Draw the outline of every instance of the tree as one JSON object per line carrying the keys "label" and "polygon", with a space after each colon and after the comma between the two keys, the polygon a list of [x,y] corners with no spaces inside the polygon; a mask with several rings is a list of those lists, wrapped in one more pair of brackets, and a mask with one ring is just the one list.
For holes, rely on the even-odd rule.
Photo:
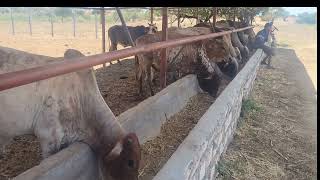
{"label": "tree", "polygon": [[56,8],[54,12],[56,16],[60,16],[61,18],[62,24],[63,22],[63,20],[64,18],[72,15],[72,10],[69,8],[62,8],[58,7],[60,8]]}
{"label": "tree", "polygon": [[263,21],[264,20],[267,21],[271,21],[272,19],[279,18],[284,18],[284,19],[289,16],[289,12],[284,9],[280,7],[272,7],[267,10],[268,11],[263,12],[261,17]]}
{"label": "tree", "polygon": [[301,23],[312,24],[316,24],[317,20],[316,17],[317,19],[317,13],[309,13],[305,12],[303,13],[298,15],[297,18],[297,23]]}

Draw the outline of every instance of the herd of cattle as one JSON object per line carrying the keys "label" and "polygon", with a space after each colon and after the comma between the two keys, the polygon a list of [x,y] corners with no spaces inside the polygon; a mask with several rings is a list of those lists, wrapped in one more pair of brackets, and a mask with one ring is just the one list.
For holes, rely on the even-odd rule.
{"label": "herd of cattle", "polygon": [[[135,134],[126,132],[121,126],[99,92],[93,69],[92,68],[55,77],[0,92],[0,145],[4,147],[14,136],[26,134],[35,134],[40,141],[43,157],[47,157],[75,142],[82,142],[88,144],[97,155],[102,178],[120,180],[138,179],[138,170],[141,157],[141,152],[139,142]],[[250,47],[254,37],[254,30],[250,29],[245,31],[176,47],[168,48],[168,73],[172,79],[177,79],[188,74],[197,74],[200,84],[209,85],[222,78],[231,80],[237,73],[239,64],[243,64],[248,58]],[[62,59],[73,61],[76,57],[84,56],[81,52],[71,49],[67,50],[62,58],[56,58],[38,55],[3,47],[0,47],[0,74],[47,64]],[[153,72],[159,72],[160,51],[136,55],[137,62],[135,70],[141,93],[143,79],[145,79],[152,93]],[[242,24],[233,24],[227,21],[220,21],[215,28],[211,28],[210,24],[199,24],[194,27],[184,28],[168,28],[168,39],[174,39],[223,31],[246,26]],[[161,32],[157,32],[152,28],[139,27],[129,29],[137,46],[161,41]],[[117,43],[127,46],[131,44],[124,38],[123,31],[111,32],[110,27],[109,34],[112,46],[111,50],[115,50]],[[209,93],[214,94],[214,90],[204,87]]]}

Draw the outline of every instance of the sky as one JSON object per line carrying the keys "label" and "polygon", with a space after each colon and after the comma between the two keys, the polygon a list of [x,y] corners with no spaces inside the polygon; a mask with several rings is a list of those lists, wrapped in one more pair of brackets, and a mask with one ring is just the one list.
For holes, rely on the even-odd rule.
{"label": "sky", "polygon": [[291,15],[297,15],[301,13],[306,12],[310,13],[317,12],[317,7],[284,7],[284,9],[288,11]]}

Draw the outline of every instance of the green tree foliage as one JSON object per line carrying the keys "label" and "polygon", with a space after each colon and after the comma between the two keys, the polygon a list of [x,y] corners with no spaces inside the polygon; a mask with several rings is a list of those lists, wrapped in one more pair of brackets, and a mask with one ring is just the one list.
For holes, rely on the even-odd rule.
{"label": "green tree foliage", "polygon": [[306,13],[299,14],[297,17],[297,23],[301,23],[312,24],[316,24],[317,20],[317,13],[310,13],[304,12]]}
{"label": "green tree foliage", "polygon": [[268,8],[268,10],[263,12],[261,18],[262,20],[267,21],[271,21],[273,19],[278,18],[282,18],[284,19],[289,16],[289,12],[284,9],[280,7],[272,7]]}
{"label": "green tree foliage", "polygon": [[63,19],[72,15],[72,10],[69,8],[65,8],[57,7],[59,8],[55,8],[54,12],[57,17],[61,17],[61,21],[63,22]]}

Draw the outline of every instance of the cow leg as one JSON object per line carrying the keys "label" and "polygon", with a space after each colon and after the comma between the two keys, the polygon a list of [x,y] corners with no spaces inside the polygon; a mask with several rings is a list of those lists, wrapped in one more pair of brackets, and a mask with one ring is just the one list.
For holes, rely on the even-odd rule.
{"label": "cow leg", "polygon": [[[111,45],[109,49],[109,52],[117,50],[117,43],[115,43],[111,42]],[[110,60],[110,65],[112,65],[113,64]],[[119,60],[118,59],[118,61],[119,61]]]}
{"label": "cow leg", "polygon": [[149,65],[148,63],[146,71],[147,78],[147,82],[150,90],[151,96],[154,96],[154,92],[152,88],[151,72],[151,64]]}

